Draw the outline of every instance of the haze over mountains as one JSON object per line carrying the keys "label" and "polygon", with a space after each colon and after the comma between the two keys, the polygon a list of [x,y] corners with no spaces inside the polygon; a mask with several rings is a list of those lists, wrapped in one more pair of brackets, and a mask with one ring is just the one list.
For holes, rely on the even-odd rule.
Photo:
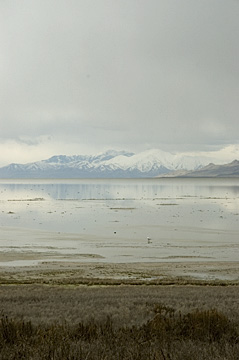
{"label": "haze over mountains", "polygon": [[[190,170],[194,176],[220,176],[215,169],[212,172],[212,166],[203,171],[203,167],[213,162],[218,164],[218,160],[210,156],[196,156],[181,154],[173,154],[156,149],[152,149],[136,154],[131,152],[110,150],[94,155],[75,155],[71,156],[61,155],[57,155],[45,160],[35,162],[26,164],[13,164],[0,168],[0,178],[134,178],[153,177],[172,173],[172,176],[182,175],[190,176]],[[233,170],[236,175],[228,174],[231,172],[225,172],[225,176],[239,176],[239,162],[235,162]],[[222,171],[222,168],[216,169]]]}

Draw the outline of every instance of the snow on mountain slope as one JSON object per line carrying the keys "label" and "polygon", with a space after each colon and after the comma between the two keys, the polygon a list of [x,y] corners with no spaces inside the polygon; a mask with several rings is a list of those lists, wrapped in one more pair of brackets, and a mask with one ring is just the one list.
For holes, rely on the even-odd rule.
{"label": "snow on mountain slope", "polygon": [[187,169],[194,170],[198,169],[201,167],[206,165],[210,162],[215,161],[215,159],[210,157],[198,157],[181,154],[173,154],[156,149],[152,149],[127,157],[120,155],[113,158],[102,163],[106,166],[113,166],[125,170],[131,169],[132,170],[138,169],[142,172],[147,172],[153,170],[151,169],[164,168],[171,170]]}
{"label": "snow on mountain slope", "polygon": [[209,162],[216,161],[216,159],[212,157],[200,156],[190,156],[182,154],[178,154],[174,156],[174,157],[172,165],[172,170],[186,170],[184,169],[196,170],[208,164]]}
{"label": "snow on mountain slope", "polygon": [[165,167],[169,169],[168,165],[169,163],[169,159],[172,155],[170,153],[166,153],[160,150],[147,150],[149,151],[142,152],[138,154],[134,154],[129,157],[122,155],[117,156],[114,158],[104,162],[104,166],[114,166],[119,168],[123,170],[127,170],[129,169],[134,170],[136,169],[142,172],[147,172],[155,168]]}
{"label": "snow on mountain slope", "polygon": [[75,155],[71,156],[61,155],[57,155],[45,160],[26,164],[11,164],[0,169],[0,177],[4,178],[11,177],[15,178],[20,177],[47,177],[51,178],[58,177],[62,178],[73,177],[146,177],[155,176],[177,170],[197,170],[211,162],[216,162],[215,158],[204,156],[192,156],[185,154],[174,154],[157,149],[152,149],[136,154],[130,152],[122,151],[109,150],[105,152],[93,155]]}

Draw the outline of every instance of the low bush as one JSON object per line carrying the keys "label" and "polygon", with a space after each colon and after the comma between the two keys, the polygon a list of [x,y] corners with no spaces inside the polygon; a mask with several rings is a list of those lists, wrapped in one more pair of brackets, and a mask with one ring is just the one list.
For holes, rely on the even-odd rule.
{"label": "low bush", "polygon": [[222,313],[214,309],[192,311],[184,315],[170,307],[155,303],[153,307],[153,317],[141,325],[131,325],[119,327],[114,325],[112,316],[100,321],[92,320],[75,324],[65,322],[49,324],[33,324],[29,321],[11,319],[3,315],[0,321],[0,359],[13,360],[25,359],[38,360],[104,360],[108,359],[129,360],[182,360],[192,359],[196,360],[209,359],[225,359],[230,360],[239,359],[239,348],[238,325],[230,320]]}

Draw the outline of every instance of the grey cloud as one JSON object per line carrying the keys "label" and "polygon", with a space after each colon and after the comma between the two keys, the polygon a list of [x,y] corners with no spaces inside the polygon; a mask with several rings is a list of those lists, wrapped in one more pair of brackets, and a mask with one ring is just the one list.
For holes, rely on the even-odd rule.
{"label": "grey cloud", "polygon": [[0,39],[1,43],[0,74],[0,138],[31,138],[33,142],[40,136],[51,136],[62,141],[93,144],[100,148],[106,146],[138,147],[143,146],[162,147],[168,150],[204,148],[238,142],[237,134],[239,130],[238,114],[239,76],[239,47],[238,2],[218,0],[169,0],[95,1],[72,0],[32,1],[22,1],[0,2]]}

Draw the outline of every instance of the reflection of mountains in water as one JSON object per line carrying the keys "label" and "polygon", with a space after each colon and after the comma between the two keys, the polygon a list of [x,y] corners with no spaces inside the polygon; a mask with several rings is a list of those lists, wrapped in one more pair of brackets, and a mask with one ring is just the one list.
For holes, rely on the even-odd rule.
{"label": "reflection of mountains in water", "polygon": [[103,200],[118,199],[120,200],[135,199],[139,200],[148,198],[151,199],[156,197],[164,192],[168,186],[158,184],[157,181],[150,181],[146,184],[144,180],[136,180],[135,181],[129,180],[116,180],[113,179],[109,180],[91,180],[84,182],[87,180],[81,180],[77,183],[73,180],[66,183],[62,182],[52,180],[52,183],[34,184],[19,183],[15,184],[5,184],[0,187],[6,191],[5,198],[12,200],[12,199],[27,200],[41,198],[45,199],[49,198],[57,200]]}
{"label": "reflection of mountains in water", "polygon": [[82,180],[67,180],[65,183],[64,180],[51,180],[51,183],[34,180],[34,184],[30,179],[28,184],[25,180],[20,180],[16,183],[8,183],[7,180],[0,184],[0,192],[2,195],[2,199],[11,200],[51,199],[58,200],[145,200],[162,200],[166,201],[172,199],[202,196],[207,197],[234,197],[239,195],[239,186],[236,180],[215,178],[216,179],[189,179],[171,178],[164,179],[132,179]]}

